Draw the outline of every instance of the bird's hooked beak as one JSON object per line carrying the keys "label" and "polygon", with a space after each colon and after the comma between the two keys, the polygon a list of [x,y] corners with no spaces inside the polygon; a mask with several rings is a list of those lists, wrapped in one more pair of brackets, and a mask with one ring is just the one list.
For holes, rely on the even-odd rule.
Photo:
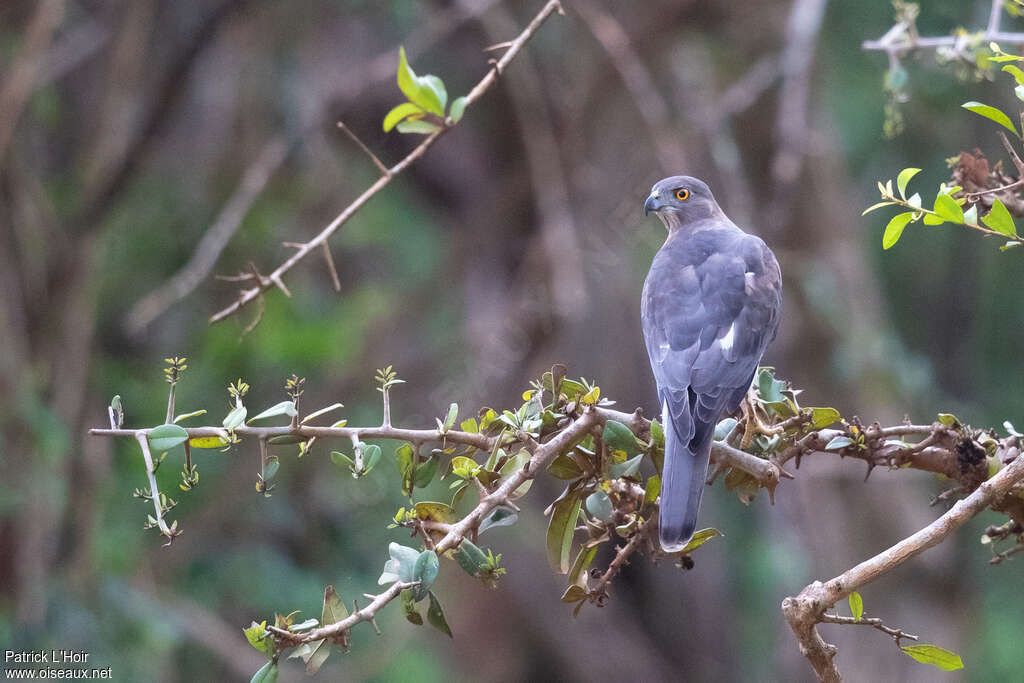
{"label": "bird's hooked beak", "polygon": [[644,204],[644,214],[647,215],[652,211],[657,212],[661,210],[664,206],[660,200],[659,192],[656,190],[649,195]]}

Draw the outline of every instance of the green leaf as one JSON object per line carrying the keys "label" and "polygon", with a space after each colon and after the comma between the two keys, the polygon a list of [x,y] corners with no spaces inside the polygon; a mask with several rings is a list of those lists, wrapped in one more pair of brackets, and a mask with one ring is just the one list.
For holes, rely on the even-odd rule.
{"label": "green leaf", "polygon": [[614,510],[611,500],[607,493],[602,490],[598,490],[587,497],[585,504],[588,512],[597,519],[603,522],[609,522],[612,518]]}
{"label": "green leaf", "polygon": [[401,601],[405,617],[410,622],[416,625],[423,625],[423,619],[416,606],[416,601],[411,590],[404,590],[401,594]]}
{"label": "green leaf", "polygon": [[340,467],[343,467],[347,469],[352,469],[356,466],[354,460],[345,454],[339,451],[332,451],[330,454],[330,458],[333,463]]}
{"label": "green leaf", "polygon": [[457,550],[454,555],[455,559],[461,568],[469,575],[475,577],[479,576],[480,571],[487,565],[487,557],[480,548],[467,539],[464,539]]}
{"label": "green leaf", "polygon": [[444,423],[443,423],[446,431],[452,428],[457,418],[459,409],[458,404],[454,402],[450,404]]}
{"label": "green leaf", "polygon": [[426,596],[429,589],[438,576],[439,570],[439,560],[437,554],[432,550],[425,550],[420,553],[414,566],[413,581],[420,581],[420,584],[416,586],[412,589],[414,598],[417,602],[421,600]]}
{"label": "green leaf", "polygon": [[649,477],[646,483],[645,488],[644,505],[654,503],[660,493],[661,485],[661,479],[659,475],[654,475]]}
{"label": "green leaf", "polygon": [[1018,135],[1016,128],[1009,117],[998,108],[975,101],[970,101],[962,104],[962,107],[979,115],[994,121],[1009,130]]}
{"label": "green leaf", "polygon": [[942,225],[945,221],[940,217],[936,216],[932,214],[926,213],[923,218],[923,224],[930,226],[935,226]]}
{"label": "green leaf", "polygon": [[481,534],[488,529],[492,528],[510,526],[514,525],[518,519],[518,514],[510,507],[499,505],[492,510],[490,514],[481,521],[477,533]]}
{"label": "green leaf", "polygon": [[424,501],[415,504],[414,508],[418,519],[435,521],[447,523],[452,522],[455,517],[455,511],[448,504],[441,502]]}
{"label": "green leaf", "polygon": [[640,465],[644,456],[642,453],[630,459],[623,462],[614,464],[609,467],[609,478],[618,478],[622,477],[631,478],[635,478],[639,470]]}
{"label": "green leaf", "polygon": [[888,249],[897,243],[900,238],[905,227],[913,217],[914,212],[905,212],[896,215],[892,218],[886,227],[883,236],[883,249]]}
{"label": "green leaf", "polygon": [[720,441],[727,439],[739,422],[734,418],[729,417],[722,420],[716,425],[713,440]]}
{"label": "green leaf", "polygon": [[981,219],[984,224],[991,229],[999,233],[1012,238],[1018,237],[1015,227],[1013,219],[1003,203],[996,197],[989,213]]}
{"label": "green leaf", "polygon": [[944,671],[951,671],[963,668],[963,663],[961,658],[958,654],[930,644],[921,644],[917,645],[901,646],[902,651],[919,662],[932,665]]}
{"label": "green leaf", "polygon": [[191,448],[212,449],[222,448],[230,443],[226,437],[216,436],[209,436],[205,437],[196,437],[189,440],[189,444]]}
{"label": "green leaf", "polygon": [[862,216],[870,212],[883,207],[895,204],[895,202],[889,201],[883,201],[877,203],[870,206],[862,212]]}
{"label": "green leaf", "polygon": [[558,573],[565,574],[569,571],[569,554],[582,502],[582,493],[578,491],[572,491],[556,501],[553,505],[546,538],[547,555],[550,566]]}
{"label": "green leaf", "polygon": [[679,552],[687,553],[697,549],[709,540],[717,536],[725,537],[722,532],[714,528],[706,528],[696,532],[684,548]]}
{"label": "green leaf", "polygon": [[947,426],[951,426],[955,425],[958,421],[955,415],[946,413],[939,413],[937,417],[938,417],[939,422]]}
{"label": "green leaf", "polygon": [[279,460],[276,455],[268,458],[264,468],[263,477],[264,481],[269,481],[275,478],[280,466]]}
{"label": "green leaf", "polygon": [[178,425],[170,424],[165,424],[153,428],[148,434],[148,439],[150,448],[154,453],[158,453],[168,451],[183,443],[189,439],[188,434],[186,430]]}
{"label": "green leaf", "polygon": [[458,123],[463,116],[467,101],[465,96],[462,96],[455,99],[452,103],[449,112],[449,116],[453,123]]}
{"label": "green leaf", "polygon": [[938,194],[935,200],[934,207],[934,211],[943,219],[951,222],[964,223],[964,216],[962,208],[949,194]]}
{"label": "green leaf", "polygon": [[322,612],[321,623],[325,626],[338,622],[348,617],[348,612],[341,598],[337,593],[332,585],[327,585],[325,588]]}
{"label": "green leaf", "polygon": [[460,429],[465,432],[470,433],[479,433],[479,429],[478,424],[476,418],[469,418],[460,422]]}
{"label": "green leaf", "polygon": [[336,403],[311,413],[300,421],[304,424],[313,419],[327,413],[343,407],[345,405],[336,402]]}
{"label": "green leaf", "polygon": [[433,479],[437,472],[439,467],[439,458],[433,455],[416,466],[413,481],[415,487],[422,488],[426,487]]}
{"label": "green leaf", "polygon": [[559,479],[566,480],[573,480],[581,477],[583,473],[576,461],[566,454],[559,454],[547,468],[548,473]]}
{"label": "green leaf", "polygon": [[227,414],[222,423],[227,430],[232,430],[243,424],[247,413],[247,408],[243,405],[238,405]]}
{"label": "green leaf", "polygon": [[1018,67],[1014,65],[1006,65],[1002,67],[1002,71],[1009,73],[1013,76],[1018,85],[1024,85],[1024,70],[1022,70]]}
{"label": "green leaf", "polygon": [[905,192],[908,183],[915,175],[922,170],[919,168],[905,168],[897,175],[897,187],[901,197],[906,198]]}
{"label": "green leaf", "polygon": [[613,451],[622,450],[627,456],[632,456],[640,450],[636,439],[632,431],[624,423],[609,419],[605,424],[602,436],[604,443]]}
{"label": "green leaf", "polygon": [[811,425],[813,429],[822,429],[840,420],[841,416],[838,410],[830,407],[817,407],[812,409],[812,421]]}
{"label": "green leaf", "polygon": [[770,369],[765,368],[760,371],[758,378],[758,390],[761,400],[766,403],[778,403],[783,401],[784,397],[781,392],[785,387],[785,383],[776,379]]}
{"label": "green leaf", "polygon": [[420,81],[428,86],[434,93],[437,97],[441,112],[433,112],[443,117],[443,113],[447,103],[448,97],[445,85],[441,79],[434,75],[426,75],[420,78]]}
{"label": "green leaf", "polygon": [[203,415],[208,412],[204,409],[178,415],[172,420],[176,424],[187,419]]}
{"label": "green leaf", "polygon": [[399,87],[411,103],[439,116],[445,115],[435,83],[430,82],[431,77],[418,77],[409,65],[405,54],[404,47],[400,47],[399,62],[397,73],[397,80]]}
{"label": "green leaf", "polygon": [[860,621],[863,614],[863,601],[861,595],[855,591],[849,595],[848,600],[852,616],[855,620]]}
{"label": "green leaf", "polygon": [[427,614],[428,622],[438,630],[446,634],[450,637],[454,637],[447,621],[442,606],[432,591],[428,592],[429,604]]}
{"label": "green leaf", "polygon": [[405,120],[396,125],[397,132],[404,133],[431,134],[441,129],[439,126],[431,122],[420,120]]}
{"label": "green leaf", "polygon": [[400,580],[406,582],[412,581],[415,572],[416,564],[419,559],[420,552],[412,548],[392,542],[388,547],[390,559],[385,563],[384,570],[378,581],[381,585]]}
{"label": "green leaf", "polygon": [[363,447],[364,474],[370,471],[379,461],[382,455],[382,449],[377,444],[370,444]]}
{"label": "green leaf", "polygon": [[272,657],[274,652],[274,643],[266,628],[266,621],[259,623],[253,621],[250,627],[243,629],[244,635],[251,646],[268,657]]}
{"label": "green leaf", "polygon": [[411,102],[404,102],[391,109],[385,117],[382,125],[384,132],[390,132],[397,124],[411,116],[421,116],[426,113],[422,108]]}
{"label": "green leaf", "polygon": [[250,681],[250,683],[276,683],[278,675],[278,663],[272,660],[265,663],[253,676]]}
{"label": "green leaf", "polygon": [[265,410],[259,414],[249,419],[248,422],[251,423],[257,420],[263,419],[280,415],[287,415],[293,418],[297,413],[295,406],[294,401],[290,400],[285,400]]}
{"label": "green leaf", "polygon": [[825,450],[838,450],[849,446],[854,442],[846,436],[837,436],[832,438],[825,447]]}

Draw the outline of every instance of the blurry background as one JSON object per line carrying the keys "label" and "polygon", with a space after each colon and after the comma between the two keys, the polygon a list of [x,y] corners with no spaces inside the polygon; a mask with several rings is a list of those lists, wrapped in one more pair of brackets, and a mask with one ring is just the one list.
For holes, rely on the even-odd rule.
{"label": "blurry background", "polygon": [[[383,527],[402,501],[388,455],[370,477],[356,482],[325,457],[285,458],[274,498],[255,494],[256,446],[196,455],[203,483],[170,514],[186,531],[169,550],[141,527],[149,507],[129,494],[144,482],[144,463],[133,444],[85,436],[88,427],[106,425],[110,396],[122,395],[130,427],[161,423],[166,399],[161,358],[186,354],[190,367],[179,389],[178,412],[206,408],[215,423],[227,409],[226,383],[241,376],[251,383],[250,407],[276,404],[287,375],[307,376],[306,408],[342,401],[351,425],[380,421],[373,369],[392,363],[408,383],[395,390],[393,414],[401,426],[427,426],[455,400],[466,415],[481,405],[505,408],[554,361],[593,380],[625,410],[656,407],[639,328],[639,294],[647,267],[665,232],[640,206],[654,180],[683,171],[707,179],[728,214],[774,247],[785,275],[785,322],[766,360],[805,391],[803,401],[882,421],[929,421],[940,408],[979,426],[1024,419],[1024,367],[1018,362],[1024,313],[1012,293],[1024,274],[1022,258],[964,230],[912,228],[894,250],[880,250],[884,211],[860,217],[882,179],[919,165],[922,192],[946,178],[944,158],[979,145],[994,159],[1003,157],[991,124],[958,108],[967,99],[1010,106],[1007,83],[958,83],[950,72],[911,62],[905,134],[891,142],[882,138],[885,55],[859,49],[893,25],[890,3],[770,0],[754,3],[564,1],[567,15],[546,22],[497,86],[417,164],[393,182],[331,240],[343,291],[335,293],[322,260],[311,257],[286,277],[293,298],[270,294],[262,324],[238,341],[256,309],[211,328],[206,318],[235,297],[235,286],[206,277],[179,303],[139,302],[183,267],[246,177],[253,201],[213,271],[233,275],[252,261],[267,273],[291,253],[279,243],[309,239],[377,176],[374,167],[335,126],[340,118],[389,164],[399,160],[419,139],[381,131],[382,116],[402,99],[393,78],[400,43],[418,72],[442,75],[452,96],[465,93],[487,70],[485,46],[513,38],[543,2],[350,0],[280,3],[257,0],[6,0],[0,14],[0,648],[82,648],[119,680],[245,680],[262,662],[240,633],[249,621],[296,609],[318,616],[324,583],[333,583],[348,601],[374,589],[390,541],[408,537]],[[542,509],[559,491],[554,480],[536,484],[517,525],[487,532],[510,572],[492,592],[448,565],[437,586],[456,639],[406,623],[396,606],[381,615],[382,637],[359,627],[350,655],[330,658],[320,680],[808,680],[811,673],[779,611],[779,602],[814,578],[828,578],[910,533],[940,514],[927,503],[941,485],[923,472],[876,472],[866,485],[859,464],[816,456],[780,487],[774,508],[762,494],[748,509],[719,484],[706,495],[702,521],[727,533],[698,552],[693,572],[637,560],[613,583],[611,604],[572,615],[544,558]],[[991,568],[977,535],[994,514],[863,591],[867,612],[962,654],[967,668],[942,680],[1009,680],[1019,671],[1024,580],[1014,562]],[[878,631],[824,626],[849,680],[935,680],[936,670],[903,657]],[[923,34],[948,34],[955,26],[985,27],[989,2],[929,1],[918,24]],[[181,463],[166,463],[159,475],[164,490],[175,491]],[[301,666],[290,664],[281,678],[302,680]]]}

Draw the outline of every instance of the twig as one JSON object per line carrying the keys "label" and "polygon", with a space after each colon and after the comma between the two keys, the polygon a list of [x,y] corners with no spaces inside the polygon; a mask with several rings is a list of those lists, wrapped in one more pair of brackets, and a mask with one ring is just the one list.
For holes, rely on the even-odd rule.
{"label": "twig", "polygon": [[798,639],[801,652],[808,659],[820,681],[837,682],[841,678],[834,662],[836,648],[823,640],[817,629],[817,624],[822,622],[825,610],[866,584],[895,569],[908,560],[943,541],[978,513],[997,502],[1024,478],[1024,457],[1018,456],[991,478],[984,482],[969,496],[955,503],[951,509],[927,526],[882,552],[824,583],[816,581],[806,587],[795,597],[787,597],[782,603],[782,610]]}
{"label": "twig", "polygon": [[141,448],[146,466],[147,476],[149,484],[152,501],[154,505],[156,518],[158,526],[162,534],[168,538],[168,546],[173,539],[173,534],[171,530],[167,525],[163,517],[160,492],[155,477],[155,472],[154,463],[149,446],[147,432],[146,430],[137,430],[132,433]]}
{"label": "twig", "polygon": [[371,160],[383,175],[389,175],[389,169],[358,137],[354,132],[345,126],[343,122],[339,120],[336,126],[343,131]]}
{"label": "twig", "polygon": [[617,549],[616,554],[606,570],[592,587],[588,591],[598,606],[603,606],[604,601],[607,597],[607,586],[628,562],[629,557],[638,550],[642,542],[648,539],[649,530],[657,527],[658,511],[654,511],[650,518],[638,524],[636,530],[625,545]]}
{"label": "twig", "polygon": [[256,159],[245,171],[238,185],[212,224],[198,242],[188,262],[165,282],[134,304],[122,321],[124,326],[131,334],[139,334],[153,321],[173,305],[187,296],[206,278],[226,246],[273,175],[281,166],[287,157],[291,146],[283,136],[278,136],[266,144]]}
{"label": "twig", "polygon": [[668,105],[655,83],[650,72],[636,51],[629,36],[617,20],[591,0],[575,2],[574,7],[604,51],[630,94],[632,103],[639,111],[653,139],[653,147],[663,171],[671,173],[678,170],[683,154],[678,135],[671,130]]}
{"label": "twig", "polygon": [[[495,507],[506,502],[515,490],[538,473],[559,454],[571,447],[575,441],[602,422],[599,412],[588,408],[584,414],[550,441],[538,447],[529,460],[527,466],[518,470],[493,491],[481,499],[478,505],[460,521],[451,525],[447,533],[434,547],[438,555],[456,548],[480,523]],[[337,623],[312,630],[291,641],[290,645],[339,636],[357,623],[369,620],[357,613]],[[362,611],[370,611],[371,617],[382,607],[399,595],[403,589],[412,585],[397,581]]]}
{"label": "twig", "polygon": [[886,626],[880,618],[864,617],[857,619],[851,616],[846,616],[830,613],[826,613],[821,616],[821,623],[830,623],[846,625],[865,625],[870,626],[892,637],[899,644],[902,639],[919,640],[918,636],[906,633],[901,629],[894,628]]}
{"label": "twig", "polygon": [[[892,59],[903,53],[921,48],[932,49],[942,47],[954,47],[962,40],[962,36],[948,36],[920,37],[913,31],[908,31],[911,27],[905,22],[898,22],[879,39],[862,41],[862,50],[886,51]],[[993,0],[986,29],[981,39],[986,44],[992,41],[1005,44],[1019,45],[1024,44],[1024,33],[1006,33],[999,30],[1004,0]]]}
{"label": "twig", "polygon": [[[448,125],[429,135],[403,159],[392,167],[360,195],[319,233],[274,270],[269,277],[271,283],[260,282],[255,288],[242,291],[234,302],[210,318],[211,323],[219,322],[233,315],[273,286],[282,284],[282,276],[289,271],[309,253],[319,247],[374,196],[390,183],[393,178],[401,173],[421,157],[451,126]],[[512,43],[501,58],[466,96],[465,103],[467,109],[492,87],[500,74],[515,57],[544,21],[554,12],[562,12],[559,0],[549,0],[542,9]]]}

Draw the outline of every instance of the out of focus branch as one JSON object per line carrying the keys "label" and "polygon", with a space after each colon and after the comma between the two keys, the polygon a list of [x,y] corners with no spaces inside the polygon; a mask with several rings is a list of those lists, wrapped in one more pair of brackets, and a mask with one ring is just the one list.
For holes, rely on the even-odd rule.
{"label": "out of focus branch", "polygon": [[[932,36],[920,37],[912,21],[903,20],[893,25],[880,39],[862,41],[862,50],[886,51],[892,57],[918,49],[932,49],[944,47],[956,48],[967,43],[971,36],[965,35]],[[988,23],[981,39],[985,44],[991,41],[1003,44],[1024,45],[1024,33],[1006,32],[1000,31],[1000,22],[1005,0],[993,0]]]}
{"label": "out of focus branch", "polygon": [[131,334],[138,334],[170,307],[188,295],[210,272],[225,247],[242,223],[249,210],[261,193],[271,177],[286,159],[290,146],[284,137],[278,136],[267,143],[256,159],[245,171],[237,187],[212,224],[199,241],[189,261],[168,280],[134,304],[123,319],[124,326]]}
{"label": "out of focus branch", "polygon": [[[817,581],[807,586],[795,597],[787,597],[782,603],[782,610],[798,639],[801,651],[807,658],[820,681],[839,682],[840,675],[833,660],[838,649],[821,638],[816,626],[825,620],[825,611],[866,584],[897,568],[908,560],[943,541],[981,511],[997,503],[1024,480],[1024,459],[1014,447],[1014,458],[994,476],[983,483],[969,496],[955,503],[949,511],[924,528],[882,552],[824,583]],[[1000,448],[1000,459],[1010,454],[1010,449]]]}
{"label": "out of focus branch", "polygon": [[0,89],[0,164],[2,164],[19,118],[44,64],[47,50],[64,14],[64,0],[41,0],[26,30],[22,47],[9,69]]}
{"label": "out of focus branch", "polygon": [[669,106],[656,85],[650,72],[634,48],[632,41],[619,22],[596,3],[589,0],[581,0],[572,5],[607,54],[612,65],[618,73],[652,136],[653,147],[663,171],[671,175],[685,166],[683,149],[679,141],[680,136],[671,129]]}
{"label": "out of focus branch", "polygon": [[[262,298],[263,293],[274,287],[284,290],[282,277],[311,252],[318,249],[366,203],[426,152],[436,141],[455,124],[446,120],[446,125],[437,131],[428,135],[418,146],[403,159],[392,167],[360,195],[312,239],[298,246],[294,254],[267,276],[257,278],[253,287],[242,290],[235,302],[212,316],[210,322],[215,323],[228,318],[256,299]],[[504,54],[465,98],[465,105],[467,109],[492,87],[502,73],[521,50],[524,45],[551,14],[563,11],[558,0],[549,0],[523,31],[512,41]]]}

